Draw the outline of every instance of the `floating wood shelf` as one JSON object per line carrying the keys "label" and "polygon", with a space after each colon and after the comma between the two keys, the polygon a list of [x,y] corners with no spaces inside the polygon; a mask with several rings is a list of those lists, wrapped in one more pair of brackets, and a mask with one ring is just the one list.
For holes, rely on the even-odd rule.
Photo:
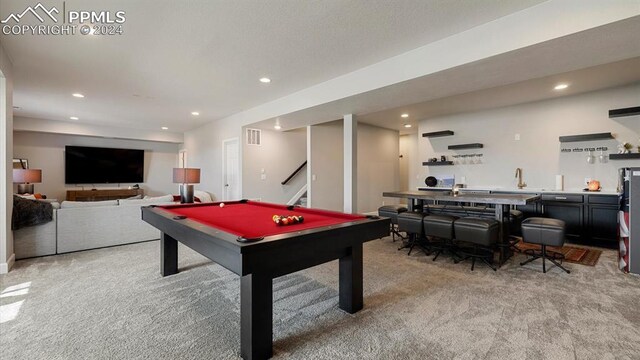
{"label": "floating wood shelf", "polygon": [[470,149],[483,148],[483,144],[479,143],[471,143],[469,144],[449,145],[448,148],[450,150],[455,150]]}
{"label": "floating wood shelf", "polygon": [[640,115],[640,106],[635,107],[624,108],[609,110],[609,118],[615,118],[620,117],[631,116]]}
{"label": "floating wood shelf", "polygon": [[640,153],[629,153],[627,154],[610,154],[609,157],[610,160],[623,160],[640,159]]}
{"label": "floating wood shelf", "polygon": [[445,130],[443,131],[431,132],[422,134],[422,137],[437,137],[450,136],[454,135],[454,132],[450,130]]}
{"label": "floating wood shelf", "polygon": [[603,140],[607,140],[614,139],[613,135],[609,132],[605,133],[598,133],[578,135],[562,136],[558,137],[560,142],[573,142],[586,141]]}
{"label": "floating wood shelf", "polygon": [[422,165],[425,166],[440,166],[453,165],[453,161],[440,161],[438,162],[423,162]]}

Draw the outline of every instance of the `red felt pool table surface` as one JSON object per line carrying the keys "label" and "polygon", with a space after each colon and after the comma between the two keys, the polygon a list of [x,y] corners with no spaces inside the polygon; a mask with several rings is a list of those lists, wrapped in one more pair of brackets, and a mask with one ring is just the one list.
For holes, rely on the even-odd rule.
{"label": "red felt pool table surface", "polygon": [[[262,202],[248,201],[246,202],[227,202],[224,207],[220,207],[219,203],[157,206],[175,215],[181,215],[198,222],[244,238],[257,238],[339,224],[360,220],[366,217],[358,214],[348,214],[337,212],[299,207],[289,210],[289,206]],[[282,226],[276,225],[272,219],[273,215],[282,215],[286,216],[295,215],[303,216],[304,221],[298,224]]]}

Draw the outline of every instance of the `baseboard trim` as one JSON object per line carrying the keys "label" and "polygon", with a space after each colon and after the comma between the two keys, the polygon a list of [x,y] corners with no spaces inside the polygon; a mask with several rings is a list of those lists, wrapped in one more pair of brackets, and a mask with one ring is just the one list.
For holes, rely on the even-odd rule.
{"label": "baseboard trim", "polygon": [[0,263],[0,274],[5,274],[9,272],[13,266],[15,262],[15,254],[14,252],[5,263]]}

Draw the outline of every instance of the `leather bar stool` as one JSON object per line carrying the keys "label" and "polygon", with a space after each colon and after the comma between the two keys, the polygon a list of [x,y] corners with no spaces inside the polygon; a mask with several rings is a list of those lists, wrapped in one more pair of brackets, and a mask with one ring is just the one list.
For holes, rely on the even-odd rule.
{"label": "leather bar stool", "polygon": [[390,232],[392,236],[393,241],[395,242],[395,237],[398,236],[403,239],[403,236],[399,232],[397,228],[398,220],[398,215],[408,210],[406,206],[400,205],[386,205],[379,208],[378,211],[379,216],[386,217],[390,218]]}
{"label": "leather bar stool", "polygon": [[[408,255],[410,255],[414,247],[420,243],[424,239],[423,219],[427,214],[416,212],[407,212],[409,211],[398,214],[398,230],[407,234],[407,241],[397,250],[401,250],[405,248],[409,248],[409,252]],[[423,251],[427,252],[423,247]]]}
{"label": "leather bar stool", "polygon": [[546,273],[546,265],[545,260],[548,260],[567,273],[571,272],[556,261],[558,260],[563,261],[564,256],[560,253],[547,250],[546,246],[561,247],[564,245],[565,235],[565,224],[562,220],[547,218],[532,217],[527,219],[522,222],[522,228],[523,242],[533,244],[537,244],[541,246],[541,250],[530,249],[523,251],[527,255],[532,257],[520,264],[524,265],[537,259],[542,257],[543,273]]}
{"label": "leather bar stool", "polygon": [[442,252],[447,251],[453,254],[455,259],[456,254],[454,250],[454,246],[453,242],[454,236],[454,221],[458,218],[450,215],[430,215],[423,218],[424,235],[430,239],[427,245],[429,250],[435,251],[434,262]]}
{"label": "leather bar stool", "polygon": [[456,240],[466,245],[468,249],[462,249],[461,253],[466,256],[461,260],[472,259],[472,265],[471,270],[474,270],[476,259],[480,259],[493,270],[497,270],[493,263],[494,248],[498,240],[500,224],[498,220],[474,217],[467,217],[458,219],[454,221],[454,231]]}
{"label": "leather bar stool", "polygon": [[509,221],[510,229],[510,234],[513,235],[517,235],[517,236],[521,235],[521,226],[523,219],[523,212],[519,210],[515,209],[511,209],[510,212],[510,217]]}

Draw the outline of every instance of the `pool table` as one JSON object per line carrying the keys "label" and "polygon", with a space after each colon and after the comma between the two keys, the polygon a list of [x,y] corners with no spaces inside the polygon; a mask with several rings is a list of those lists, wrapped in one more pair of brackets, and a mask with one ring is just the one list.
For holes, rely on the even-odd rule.
{"label": "pool table", "polygon": [[[333,260],[339,259],[339,307],[352,314],[363,308],[363,243],[389,235],[389,218],[384,218],[243,200],[222,203],[208,203],[142,207],[142,219],[161,231],[161,276],[167,276],[177,273],[178,256],[177,245],[178,241],[241,276],[240,299],[241,356],[245,359],[265,359],[272,356],[272,338],[273,296],[272,279]],[[303,222],[292,225],[281,226],[274,224],[273,215],[298,215],[304,218]]]}

